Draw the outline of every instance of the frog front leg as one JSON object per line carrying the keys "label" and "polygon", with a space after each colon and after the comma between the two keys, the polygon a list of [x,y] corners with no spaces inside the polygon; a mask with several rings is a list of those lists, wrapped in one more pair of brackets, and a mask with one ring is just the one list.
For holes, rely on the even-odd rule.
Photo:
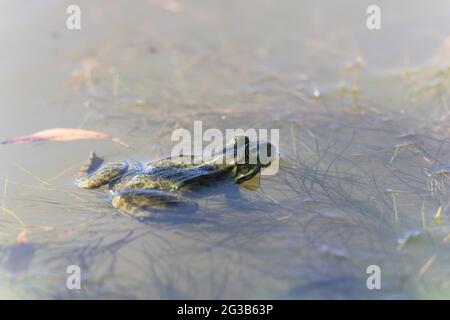
{"label": "frog front leg", "polygon": [[92,152],[88,160],[84,163],[75,177],[75,183],[78,187],[86,189],[94,189],[109,183],[113,180],[119,177],[127,172],[128,168],[128,162],[107,163],[106,165],[102,165],[104,159],[98,158],[94,152]]}
{"label": "frog front leg", "polygon": [[116,208],[132,216],[142,219],[162,214],[172,213],[183,214],[187,214],[195,212],[198,208],[197,203],[184,198],[176,194],[166,191],[151,189],[129,189],[118,192],[112,197],[112,205]]}

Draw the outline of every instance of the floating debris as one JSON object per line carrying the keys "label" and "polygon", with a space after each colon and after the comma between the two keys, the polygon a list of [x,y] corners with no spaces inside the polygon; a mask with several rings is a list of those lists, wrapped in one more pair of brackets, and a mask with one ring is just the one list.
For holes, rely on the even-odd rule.
{"label": "floating debris", "polygon": [[450,243],[450,233],[449,233],[443,238],[442,242],[443,240],[443,243]]}
{"label": "floating debris", "polygon": [[441,206],[440,205],[437,211],[434,216],[434,220],[438,223],[441,223],[442,221],[442,217],[443,207]]}
{"label": "floating debris", "polygon": [[391,164],[399,154],[400,154],[407,151],[411,152],[416,155],[423,155],[425,160],[429,161],[429,159],[427,158],[425,153],[421,148],[416,141],[413,141],[409,140],[395,145],[391,148],[395,151],[394,152],[391,158],[387,164]]}
{"label": "floating debris", "polygon": [[404,140],[405,139],[409,140],[411,139],[415,139],[417,137],[417,133],[416,132],[411,130],[412,131],[406,131],[398,135],[397,134],[397,138]]}
{"label": "floating debris", "polygon": [[394,145],[392,148],[392,149],[396,150],[400,150],[398,151],[401,152],[405,151],[409,149],[416,150],[418,146],[417,142],[408,140],[408,141]]}
{"label": "floating debris", "polygon": [[427,182],[428,188],[432,194],[432,195],[437,196],[438,194],[442,194],[446,195],[447,193],[450,175],[450,165],[442,165],[429,168],[424,168],[423,171],[427,178]]}
{"label": "floating debris", "polygon": [[450,165],[439,165],[441,166],[437,166],[430,168],[425,168],[424,171],[427,176],[431,176],[444,175],[449,178],[450,174]]}
{"label": "floating debris", "polygon": [[314,205],[319,204],[319,201],[310,196],[305,196],[304,198],[303,196],[302,202],[303,204],[308,205]]}
{"label": "floating debris", "polygon": [[329,256],[336,258],[340,260],[342,259],[346,259],[349,257],[348,253],[344,250],[343,249],[335,248],[325,244],[321,244],[318,248],[318,251],[323,254]]}
{"label": "floating debris", "polygon": [[327,211],[319,213],[321,214],[319,215],[324,218],[335,219],[339,219],[339,220],[348,218],[347,217],[347,215],[342,211]]}
{"label": "floating debris", "polygon": [[422,267],[419,271],[418,273],[418,277],[421,277],[427,272],[434,262],[437,256],[435,253],[434,255],[429,258]]}
{"label": "floating debris", "polygon": [[342,131],[343,128],[342,125],[335,123],[334,123],[330,125],[330,130],[333,132],[338,132]]}
{"label": "floating debris", "polygon": [[386,116],[382,118],[382,121],[383,123],[391,125],[396,123],[398,121],[396,117],[392,116]]}
{"label": "floating debris", "polygon": [[367,158],[367,155],[366,155],[362,153],[354,153],[350,155],[351,159],[356,160],[361,160]]}
{"label": "floating debris", "polygon": [[21,144],[37,142],[48,141],[70,141],[86,139],[101,139],[110,140],[121,144],[126,145],[125,143],[118,139],[113,137],[109,134],[100,132],[87,130],[72,128],[53,128],[36,132],[30,135],[21,136],[8,139],[2,142],[2,144]]}
{"label": "floating debris", "polygon": [[398,241],[398,245],[397,250],[401,250],[405,248],[405,247],[418,242],[424,241],[426,237],[426,234],[422,231],[424,230],[413,230],[406,232]]}
{"label": "floating debris", "polygon": [[316,88],[313,92],[313,96],[316,98],[319,98],[321,95],[320,91],[317,89]]}

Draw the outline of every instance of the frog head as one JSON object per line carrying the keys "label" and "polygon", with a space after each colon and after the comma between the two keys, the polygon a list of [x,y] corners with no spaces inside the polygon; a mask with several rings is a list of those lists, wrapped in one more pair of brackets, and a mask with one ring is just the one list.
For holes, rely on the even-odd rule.
{"label": "frog head", "polygon": [[260,173],[261,169],[271,165],[272,157],[275,151],[272,144],[266,141],[262,140],[251,141],[248,136],[242,135],[237,135],[228,143],[222,148],[216,149],[214,153],[214,162],[218,165],[222,164],[231,167],[236,182],[239,183],[249,180]]}

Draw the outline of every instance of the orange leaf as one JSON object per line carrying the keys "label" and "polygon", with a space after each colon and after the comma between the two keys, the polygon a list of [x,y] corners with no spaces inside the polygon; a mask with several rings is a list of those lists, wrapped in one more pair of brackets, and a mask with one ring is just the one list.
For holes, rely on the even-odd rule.
{"label": "orange leaf", "polygon": [[41,131],[28,135],[16,137],[3,141],[2,144],[20,144],[36,142],[43,141],[69,141],[85,139],[107,139],[124,144],[119,140],[114,138],[109,134],[99,132],[80,129],[68,128],[55,128]]}
{"label": "orange leaf", "polygon": [[16,243],[20,244],[24,244],[29,243],[26,233],[26,231],[24,230],[20,233],[19,233],[16,239]]}

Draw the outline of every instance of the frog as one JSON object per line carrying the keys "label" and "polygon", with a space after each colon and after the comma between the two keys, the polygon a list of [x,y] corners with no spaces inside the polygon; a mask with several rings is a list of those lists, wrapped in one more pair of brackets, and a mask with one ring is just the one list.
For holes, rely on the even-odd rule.
{"label": "frog", "polygon": [[134,160],[111,162],[103,165],[103,159],[99,157],[93,151],[75,176],[75,184],[81,189],[95,189],[107,186],[111,195],[111,203],[113,207],[124,213],[142,220],[160,214],[165,214],[169,212],[195,212],[198,208],[198,204],[186,194],[190,195],[195,191],[207,188],[219,183],[231,182],[251,190],[258,189],[262,170],[271,164],[275,146],[264,140],[251,141],[247,135],[237,135],[224,145],[214,149],[208,154],[204,154],[200,156],[180,154],[145,163]]}

